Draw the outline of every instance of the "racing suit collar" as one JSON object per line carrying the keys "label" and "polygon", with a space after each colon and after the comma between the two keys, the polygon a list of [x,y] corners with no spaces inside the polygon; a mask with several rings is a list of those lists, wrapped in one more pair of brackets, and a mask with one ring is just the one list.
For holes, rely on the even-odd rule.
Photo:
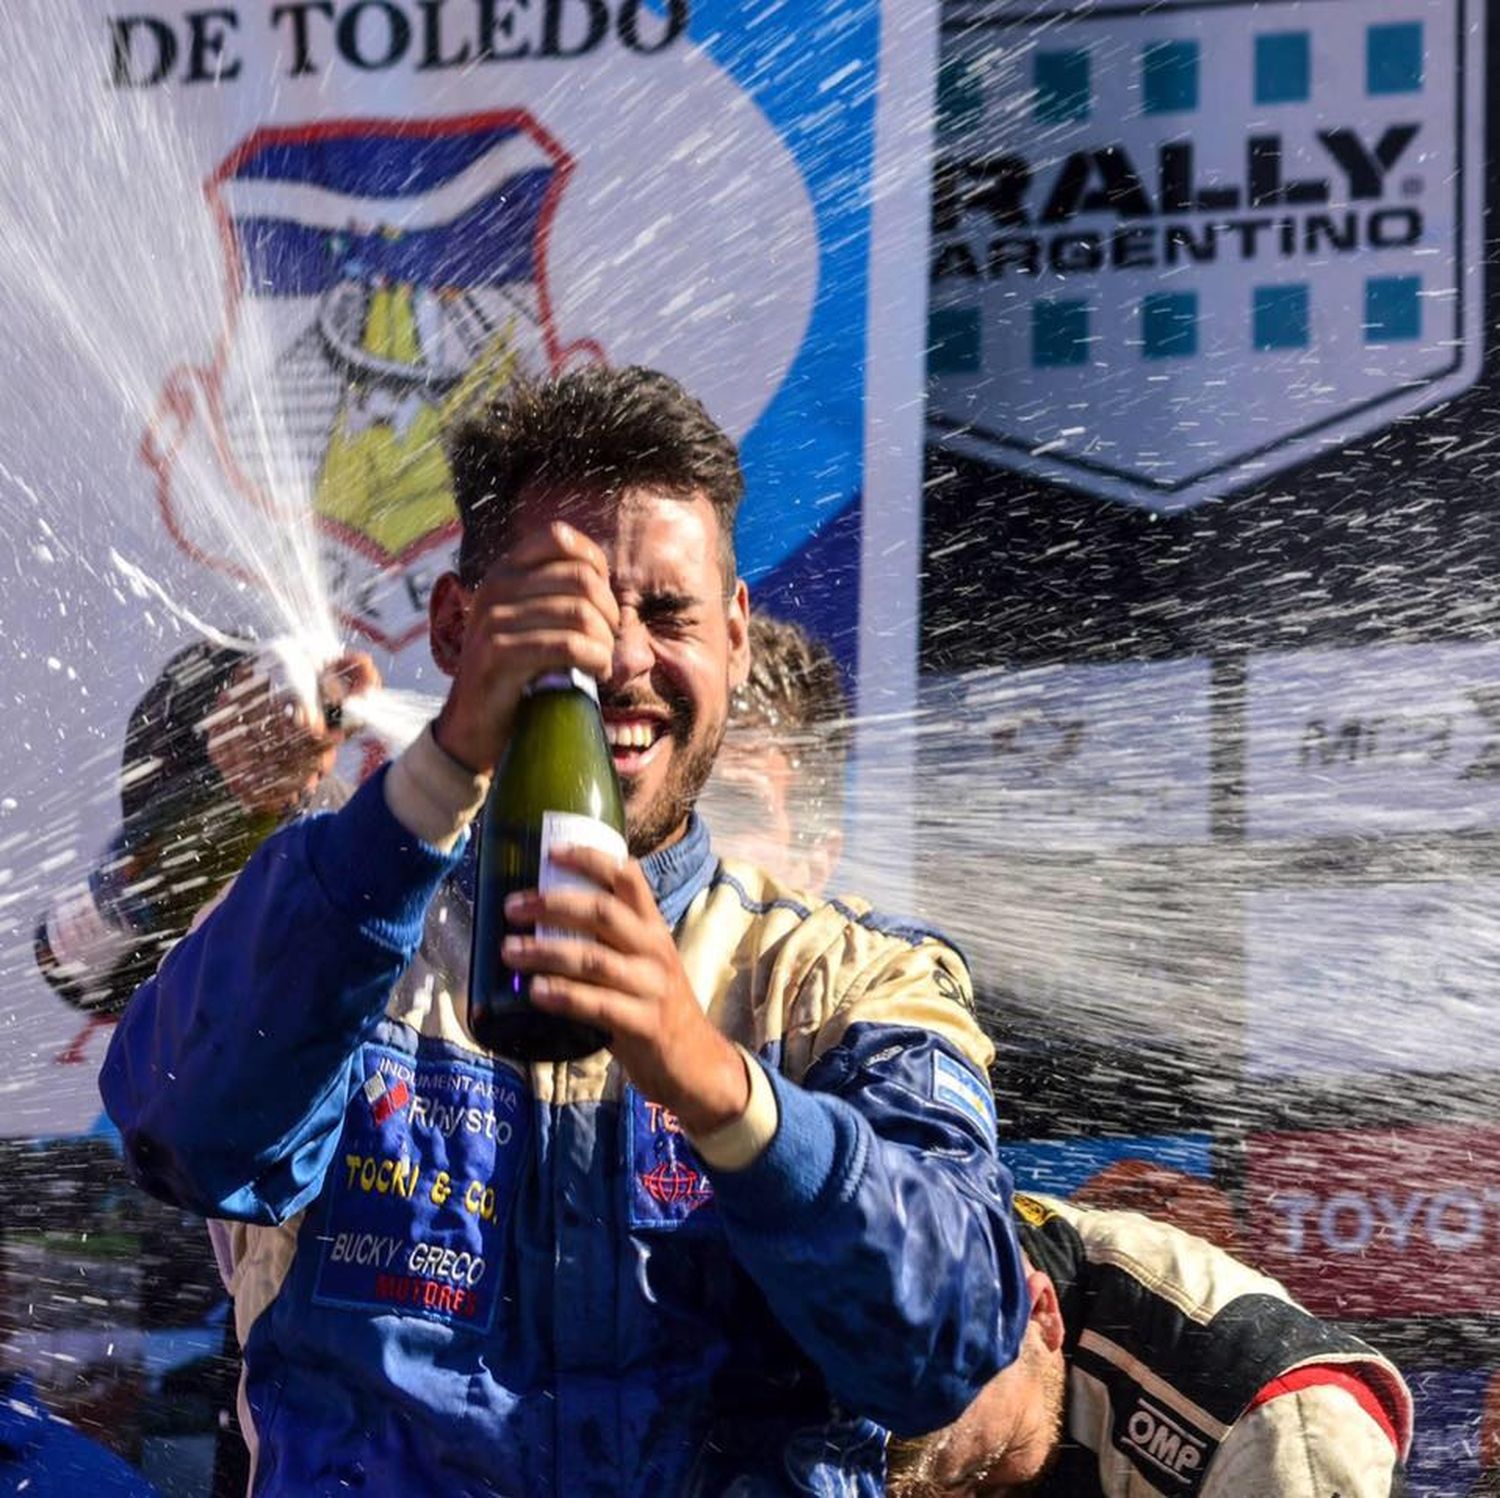
{"label": "racing suit collar", "polygon": [[1017,1227],[1020,1245],[1034,1266],[1042,1270],[1051,1278],[1058,1297],[1064,1328],[1064,1354],[1071,1358],[1084,1328],[1088,1262],[1084,1242],[1077,1230],[1061,1216],[1053,1214],[1039,1225],[1018,1216]]}
{"label": "racing suit collar", "polygon": [[683,837],[673,844],[655,851],[641,860],[641,866],[662,915],[670,927],[676,925],[698,894],[711,880],[716,863],[706,823],[693,811]]}

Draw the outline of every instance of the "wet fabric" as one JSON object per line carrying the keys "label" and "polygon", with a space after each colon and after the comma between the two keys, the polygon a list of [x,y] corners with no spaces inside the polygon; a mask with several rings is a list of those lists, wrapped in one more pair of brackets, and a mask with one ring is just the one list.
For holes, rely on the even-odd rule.
{"label": "wet fabric", "polygon": [[747,865],[719,862],[702,825],[643,865],[709,1018],[758,1057],[775,1092],[780,1123],[764,1154],[739,1172],[708,1169],[669,1112],[628,1085],[606,1051],[571,1064],[518,1067],[478,1051],[462,1023],[468,906],[448,880],[464,857],[419,843],[388,810],[378,775],[337,815],[307,819],[270,840],[215,911],[138,994],[114,1038],[100,1084],[138,1178],[153,1192],[227,1221],[234,1296],[246,1367],[243,1416],[255,1453],[255,1492],[438,1491],[449,1494],[880,1493],[887,1428],[913,1433],[948,1423],[1015,1350],[1028,1308],[985,1076],[990,1050],[972,1016],[968,975],[955,951],[927,932],[887,921],[859,902],[810,902]]}

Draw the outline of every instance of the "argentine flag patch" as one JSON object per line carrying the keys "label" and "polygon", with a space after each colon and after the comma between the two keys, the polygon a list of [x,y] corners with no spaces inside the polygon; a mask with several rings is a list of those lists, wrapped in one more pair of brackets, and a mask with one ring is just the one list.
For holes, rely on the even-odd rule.
{"label": "argentine flag patch", "polygon": [[940,1051],[933,1051],[931,1093],[934,1102],[956,1109],[978,1126],[992,1145],[996,1142],[997,1122],[993,1097],[988,1087],[963,1063]]}

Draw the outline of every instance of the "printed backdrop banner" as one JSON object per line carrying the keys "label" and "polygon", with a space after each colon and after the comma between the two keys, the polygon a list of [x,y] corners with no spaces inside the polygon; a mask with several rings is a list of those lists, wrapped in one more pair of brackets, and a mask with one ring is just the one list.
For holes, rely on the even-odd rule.
{"label": "printed backdrop banner", "polygon": [[1468,389],[1481,369],[1484,6],[1476,0],[1317,0],[1271,8],[1254,0],[1157,0],[1090,6],[1070,0],[960,0],[945,13],[944,134],[934,208],[931,432],[957,452],[1160,512],[1179,511],[1254,483]]}
{"label": "printed backdrop banner", "polygon": [[[77,1132],[98,1116],[93,1077],[103,1045],[39,981],[29,935],[50,894],[81,874],[112,828],[125,717],[170,654],[196,636],[182,611],[218,630],[272,629],[308,608],[297,566],[315,552],[342,638],[372,650],[392,684],[438,692],[424,642],[427,593],[455,551],[456,519],[438,435],[455,410],[513,380],[602,362],[652,364],[681,378],[741,443],[749,487],[738,538],[741,567],[758,596],[826,636],[852,674],[858,654],[862,585],[910,595],[911,580],[859,577],[861,532],[916,502],[921,322],[866,354],[868,288],[922,305],[928,154],[925,129],[936,51],[935,5],[825,0],[768,8],[751,0],[571,0],[473,5],[427,0],[198,8],[166,2],[121,9],[90,1],[79,13],[25,4],[7,18],[6,87],[29,104],[10,141],[0,302],[14,355],[0,375],[9,422],[0,442],[0,502],[14,546],[0,591],[0,629],[14,649],[7,780],[0,803],[0,907],[14,932],[3,953],[7,1133]],[[913,466],[908,490],[864,466],[870,426]],[[891,620],[882,618],[879,659],[892,659]]]}

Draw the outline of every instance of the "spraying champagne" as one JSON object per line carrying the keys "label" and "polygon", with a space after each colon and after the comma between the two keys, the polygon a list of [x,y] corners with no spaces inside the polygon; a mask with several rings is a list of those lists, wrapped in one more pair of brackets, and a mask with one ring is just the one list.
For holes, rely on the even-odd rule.
{"label": "spraying champagne", "polygon": [[367,656],[352,655],[321,665],[294,641],[279,639],[268,643],[196,644],[177,654],[132,713],[121,775],[121,822],[103,854],[78,883],[58,891],[39,921],[33,944],[39,971],[62,999],[85,1011],[116,1014],[187,929],[196,912],[240,869],[263,840],[300,807],[331,767],[333,748],[361,725],[361,702],[349,694],[368,691],[379,679]]}

